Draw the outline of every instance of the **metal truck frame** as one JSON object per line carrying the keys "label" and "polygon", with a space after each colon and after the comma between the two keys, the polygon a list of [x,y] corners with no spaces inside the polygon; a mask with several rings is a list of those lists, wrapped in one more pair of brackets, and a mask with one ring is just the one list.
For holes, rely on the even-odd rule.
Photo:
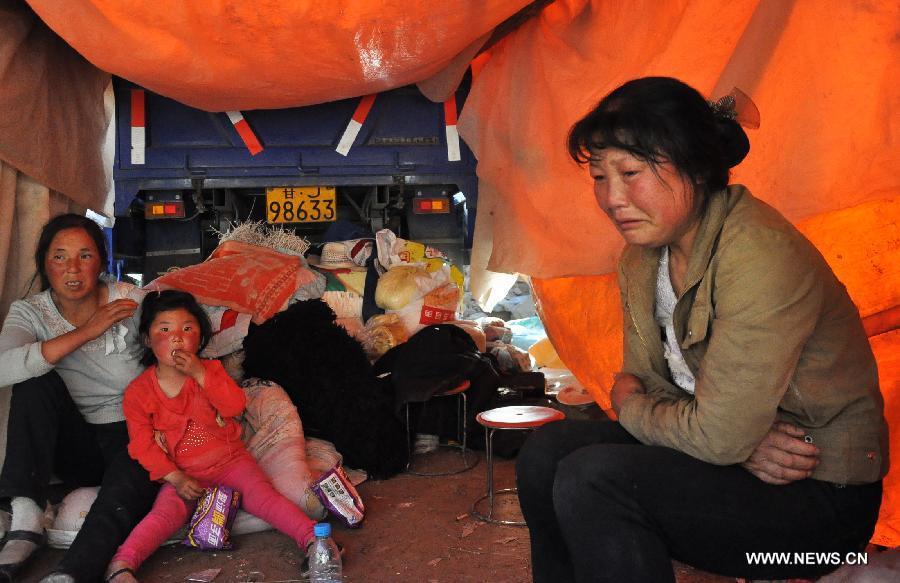
{"label": "metal truck frame", "polygon": [[467,264],[477,204],[476,159],[456,132],[456,118],[468,92],[468,81],[445,103],[430,102],[412,85],[382,93],[304,107],[275,110],[205,112],[152,93],[121,79],[114,79],[117,118],[114,174],[116,223],[113,232],[113,257],[121,273],[139,274],[144,283],[169,269],[198,263],[208,256],[218,242],[218,234],[235,222],[253,220],[280,224],[315,242],[321,241],[334,213],[339,221],[349,221],[371,232],[390,227],[398,236],[442,248],[455,263]]}

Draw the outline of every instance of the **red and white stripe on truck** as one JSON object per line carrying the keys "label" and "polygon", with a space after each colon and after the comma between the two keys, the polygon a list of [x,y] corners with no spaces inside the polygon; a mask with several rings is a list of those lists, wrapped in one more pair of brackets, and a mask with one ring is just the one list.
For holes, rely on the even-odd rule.
{"label": "red and white stripe on truck", "polygon": [[347,156],[369,113],[375,100],[376,94],[372,94],[362,97],[351,119],[346,127],[340,140],[335,150],[343,156]]}
{"label": "red and white stripe on truck", "polygon": [[146,133],[145,92],[141,89],[132,89],[130,93],[131,99],[130,138],[131,138],[130,161],[131,165],[145,165]]}

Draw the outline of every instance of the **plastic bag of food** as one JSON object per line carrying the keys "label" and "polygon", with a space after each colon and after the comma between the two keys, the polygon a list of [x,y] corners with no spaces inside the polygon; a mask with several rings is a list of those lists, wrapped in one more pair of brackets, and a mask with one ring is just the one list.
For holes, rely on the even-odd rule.
{"label": "plastic bag of food", "polygon": [[445,282],[432,277],[421,265],[413,264],[411,265],[399,265],[391,269],[381,276],[376,287],[375,300],[377,305],[386,310],[400,310],[407,306],[413,301],[420,298]]}
{"label": "plastic bag of food", "polygon": [[375,234],[376,241],[378,264],[382,269],[389,270],[399,265],[410,264],[421,264],[430,274],[446,267],[449,271],[450,278],[462,291],[464,287],[464,276],[458,267],[450,263],[448,257],[439,249],[415,242],[396,237],[394,233],[388,229],[384,229]]}
{"label": "plastic bag of food", "polygon": [[398,314],[392,313],[372,316],[366,323],[362,343],[364,350],[369,358],[376,359],[380,357],[392,348],[407,341],[409,335]]}
{"label": "plastic bag of food", "polygon": [[312,490],[335,517],[346,526],[352,528],[359,527],[365,516],[365,509],[360,496],[341,466],[338,465],[321,475],[312,486]]}
{"label": "plastic bag of food", "polygon": [[216,549],[232,549],[230,531],[240,505],[240,493],[224,486],[216,486],[205,490],[204,494],[199,500],[195,511],[189,523],[189,530],[182,544],[203,550]]}
{"label": "plastic bag of food", "polygon": [[398,315],[408,335],[412,335],[428,325],[447,323],[456,320],[460,294],[459,290],[453,283],[445,283],[421,297],[414,299],[402,308],[387,312]]}

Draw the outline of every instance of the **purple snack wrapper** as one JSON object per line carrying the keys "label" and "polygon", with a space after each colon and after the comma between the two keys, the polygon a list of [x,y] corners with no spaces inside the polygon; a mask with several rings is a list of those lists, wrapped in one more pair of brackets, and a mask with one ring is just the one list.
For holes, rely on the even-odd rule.
{"label": "purple snack wrapper", "polygon": [[357,491],[340,465],[322,474],[310,487],[326,508],[342,523],[346,526],[352,528],[359,527],[365,515],[364,505]]}
{"label": "purple snack wrapper", "polygon": [[225,486],[217,486],[206,489],[204,494],[199,500],[195,511],[190,521],[188,533],[182,544],[203,550],[226,549],[231,549],[230,530],[239,509],[241,494]]}

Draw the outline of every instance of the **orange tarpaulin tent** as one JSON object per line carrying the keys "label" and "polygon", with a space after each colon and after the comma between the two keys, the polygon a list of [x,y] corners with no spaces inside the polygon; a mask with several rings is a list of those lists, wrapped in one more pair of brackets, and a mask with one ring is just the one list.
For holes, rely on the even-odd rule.
{"label": "orange tarpaulin tent", "polygon": [[[542,317],[561,357],[604,406],[609,378],[621,359],[618,293],[609,275],[622,244],[593,202],[588,175],[567,158],[564,145],[567,129],[604,94],[628,78],[653,74],[677,76],[714,98],[738,86],[754,100],[762,115],[762,127],[750,133],[751,153],[733,177],[797,222],[824,251],[869,321],[894,435],[900,434],[898,337],[890,316],[900,303],[900,272],[897,268],[900,181],[897,142],[900,131],[897,45],[900,5],[892,0],[847,3],[842,1],[678,0],[663,3],[651,0],[557,0],[492,47],[459,120],[460,132],[479,158],[479,201],[473,264],[473,292],[489,300],[492,272],[532,275]],[[269,2],[162,0],[153,3],[106,0],[28,0],[39,17],[92,64],[192,105],[214,110],[288,106],[369,93],[412,82],[446,88],[498,24],[529,3],[504,0],[428,1]],[[885,483],[885,501],[875,541],[892,546],[900,544],[900,471],[894,470]],[[0,122],[0,159],[21,160],[21,152],[11,151]]]}

